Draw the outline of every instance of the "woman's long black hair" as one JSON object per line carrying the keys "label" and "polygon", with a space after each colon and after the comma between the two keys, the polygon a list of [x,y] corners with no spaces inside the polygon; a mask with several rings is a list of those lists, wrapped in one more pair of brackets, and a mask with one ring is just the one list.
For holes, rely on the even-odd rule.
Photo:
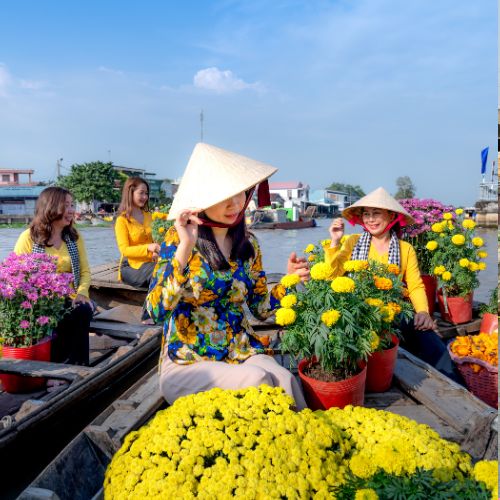
{"label": "woman's long black hair", "polygon": [[[198,229],[198,237],[196,245],[198,250],[207,261],[213,270],[226,270],[230,268],[229,263],[222,253],[216,241],[211,227],[200,225]],[[232,242],[232,247],[230,256],[231,260],[235,260],[239,259],[243,261],[251,259],[255,256],[254,248],[250,240],[250,233],[247,229],[244,216],[241,221],[235,226],[228,229],[228,234],[231,238]]]}

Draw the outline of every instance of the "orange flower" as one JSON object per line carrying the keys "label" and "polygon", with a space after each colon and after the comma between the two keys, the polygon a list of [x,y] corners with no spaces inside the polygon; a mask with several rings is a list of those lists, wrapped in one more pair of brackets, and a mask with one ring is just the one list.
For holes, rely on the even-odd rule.
{"label": "orange flower", "polygon": [[375,276],[374,280],[375,284],[376,287],[381,290],[388,290],[392,289],[393,285],[393,282],[388,278],[381,277]]}
{"label": "orange flower", "polygon": [[395,275],[399,275],[400,271],[400,269],[398,265],[396,264],[389,264],[388,267],[388,272],[389,272]]}

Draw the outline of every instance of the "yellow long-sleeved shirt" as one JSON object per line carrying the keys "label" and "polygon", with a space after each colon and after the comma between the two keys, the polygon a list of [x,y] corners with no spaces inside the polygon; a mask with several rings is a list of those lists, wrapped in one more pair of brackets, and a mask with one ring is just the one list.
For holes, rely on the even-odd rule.
{"label": "yellow long-sleeved shirt", "polygon": [[[91,281],[91,275],[85,245],[81,233],[76,243],[78,248],[80,268],[80,283],[76,293],[82,295],[89,297],[89,289]],[[57,257],[57,273],[72,273],[71,258],[66,243],[63,241],[59,249],[57,249],[53,246],[49,247],[45,247],[46,254]],[[33,242],[30,235],[30,230],[26,229],[19,237],[14,248],[14,252],[19,255],[32,253],[33,246]]]}
{"label": "yellow long-sleeved shirt", "polygon": [[[406,241],[400,240],[401,267],[401,273],[408,289],[409,297],[416,312],[429,312],[428,303],[424,285],[419,270],[417,257],[414,248]],[[344,275],[343,264],[351,258],[352,251],[360,236],[359,234],[349,235],[343,245],[325,249],[325,260],[333,269],[336,276]],[[388,263],[388,252],[380,255],[372,244],[369,251],[368,259],[377,261],[386,264]]]}
{"label": "yellow long-sleeved shirt", "polygon": [[[150,212],[143,212],[144,220],[142,224],[132,217],[129,219],[123,214],[116,219],[115,226],[115,234],[118,247],[121,255],[120,264],[120,269],[123,258],[126,257],[130,266],[135,269],[139,269],[144,262],[152,262],[152,253],[148,251],[148,245],[153,242],[151,225],[152,219]],[[120,271],[117,279],[121,280]]]}

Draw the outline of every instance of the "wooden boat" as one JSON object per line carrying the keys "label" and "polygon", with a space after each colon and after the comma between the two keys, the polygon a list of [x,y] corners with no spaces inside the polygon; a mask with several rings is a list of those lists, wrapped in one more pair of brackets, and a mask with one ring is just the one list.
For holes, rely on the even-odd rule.
{"label": "wooden boat", "polygon": [[[382,409],[406,416],[435,429],[443,438],[456,442],[475,459],[497,459],[497,413],[462,387],[450,380],[433,368],[400,348],[393,383],[389,391],[379,394],[366,394],[365,406]],[[160,409],[167,405],[159,392],[158,371],[153,369],[124,393],[76,437],[18,498],[22,500],[51,499],[102,498],[103,492],[102,488],[105,470],[115,452],[119,449],[126,435],[144,424]],[[277,330],[261,327],[260,334],[275,335]],[[286,367],[289,361],[285,355],[276,355],[278,361]]]}
{"label": "wooden boat", "polygon": [[[66,381],[66,385],[53,392],[48,392],[45,388],[34,393],[10,394],[0,390],[0,462],[6,462],[6,466],[2,466],[2,476],[11,478],[13,486],[31,473],[35,476],[66,443],[126,388],[157,364],[161,339],[162,326],[142,325],[140,319],[146,290],[137,290],[116,282],[116,264],[92,269],[91,297],[98,303],[98,313],[91,322],[90,335],[90,366],[86,367],[57,363],[0,358],[0,372],[31,377],[42,377]],[[105,271],[114,272],[114,279],[108,283],[99,278]]]}
{"label": "wooden boat", "polygon": [[317,225],[315,219],[308,219],[306,220],[293,221],[283,222],[259,222],[251,224],[249,228],[253,230],[268,229],[283,229],[287,230],[292,229],[300,229],[314,227]]}

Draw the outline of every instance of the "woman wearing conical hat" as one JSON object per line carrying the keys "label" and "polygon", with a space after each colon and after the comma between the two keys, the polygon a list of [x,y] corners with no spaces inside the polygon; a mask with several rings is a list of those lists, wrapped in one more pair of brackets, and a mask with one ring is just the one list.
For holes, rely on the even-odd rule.
{"label": "woman wearing conical hat", "polygon": [[354,234],[347,237],[341,246],[341,240],[344,233],[344,224],[342,218],[335,219],[330,226],[331,246],[325,250],[325,259],[332,267],[337,276],[345,273],[343,266],[347,260],[374,260],[382,263],[398,265],[402,276],[407,286],[409,297],[415,311],[413,322],[401,324],[401,328],[406,348],[453,379],[462,382],[461,377],[455,369],[443,341],[434,331],[436,325],[429,312],[425,289],[420,273],[416,253],[412,245],[398,238],[400,228],[415,222],[410,214],[384,189],[380,187],[362,198],[342,212],[343,217],[352,225],[360,224],[365,231],[361,234]]}
{"label": "woman wearing conical hat", "polygon": [[[283,387],[295,400],[298,410],[306,406],[300,387],[293,375],[265,353],[265,348],[253,331],[244,311],[244,305],[259,319],[265,319],[273,314],[285,292],[281,285],[277,285],[268,293],[259,246],[256,238],[246,230],[244,212],[258,184],[259,194],[264,194],[268,178],[278,169],[243,156],[201,142],[194,149],[169,213],[169,219],[175,219],[175,224],[168,231],[162,244],[147,298],[149,315],[158,321],[164,321],[164,344],[162,350],[160,388],[166,400],[171,403],[181,396],[215,388],[235,389],[264,384]],[[308,275],[306,262],[292,254],[289,259],[287,272],[295,273],[304,278]]]}

